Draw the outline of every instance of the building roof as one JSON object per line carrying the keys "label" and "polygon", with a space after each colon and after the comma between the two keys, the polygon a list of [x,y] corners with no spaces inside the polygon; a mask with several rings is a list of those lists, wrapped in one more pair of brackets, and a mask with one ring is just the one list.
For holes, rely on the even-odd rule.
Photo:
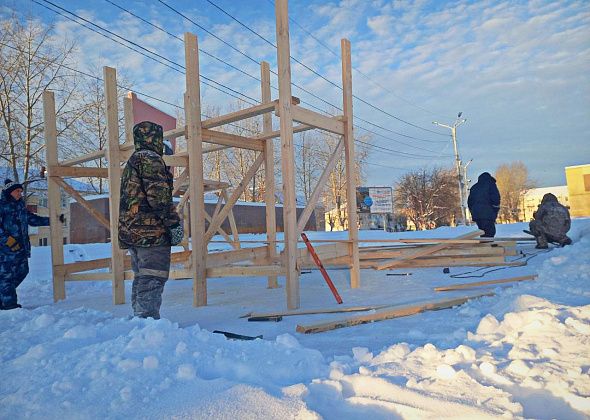
{"label": "building roof", "polygon": [[531,197],[542,196],[548,193],[552,193],[558,195],[563,195],[568,196],[568,189],[567,184],[563,186],[557,186],[549,187],[535,188],[531,189],[526,192],[525,197]]}

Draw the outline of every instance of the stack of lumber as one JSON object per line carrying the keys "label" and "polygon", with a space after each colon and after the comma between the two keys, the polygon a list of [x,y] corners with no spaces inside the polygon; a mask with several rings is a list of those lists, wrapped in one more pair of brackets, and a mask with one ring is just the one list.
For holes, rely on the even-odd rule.
{"label": "stack of lumber", "polygon": [[[507,257],[517,256],[516,240],[506,240],[496,241],[485,238],[479,238],[481,231],[476,231],[451,239],[419,239],[375,240],[380,246],[359,246],[360,258],[360,267],[381,270],[405,268],[468,266],[524,265],[520,261],[513,262],[508,261]],[[316,246],[316,250],[326,268],[345,267],[350,264],[350,260],[347,243],[336,243]],[[302,268],[313,268],[313,263],[305,250],[300,250],[299,263]]]}

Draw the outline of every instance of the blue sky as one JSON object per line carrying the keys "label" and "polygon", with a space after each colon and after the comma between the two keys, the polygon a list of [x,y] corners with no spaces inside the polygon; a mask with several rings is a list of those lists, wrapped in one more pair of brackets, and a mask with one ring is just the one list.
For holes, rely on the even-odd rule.
{"label": "blue sky", "polygon": [[[464,162],[473,159],[468,172],[473,181],[481,171],[493,172],[501,164],[519,160],[525,163],[539,186],[565,185],[564,166],[590,163],[590,1],[390,1],[374,0],[314,1],[290,0],[291,56],[340,86],[340,38],[347,37],[352,43],[354,74],[356,133],[365,136],[370,129],[373,144],[381,148],[371,148],[367,169],[367,185],[391,185],[406,171],[432,165],[452,167],[453,161],[450,131],[433,126],[432,121],[451,124],[460,110],[468,121],[458,129],[459,151]],[[77,1],[50,0],[57,5],[74,12],[177,63],[183,64],[183,43],[108,3],[113,2],[180,37],[186,30],[198,34],[200,48],[257,78],[259,73],[258,61],[267,60],[275,69],[276,53],[273,47],[210,3],[217,5],[274,44],[275,40],[273,0],[163,1],[245,54],[240,54],[156,0],[97,0]],[[79,48],[76,58],[81,69],[110,64],[134,83],[138,91],[147,92],[180,105],[184,88],[184,75],[122,47],[28,0],[2,0],[4,15],[12,9],[54,24],[57,37],[75,40]],[[292,61],[293,81],[316,97],[295,87],[292,92],[308,106],[337,114],[334,106],[341,106],[341,90]],[[259,81],[201,54],[201,73],[258,101]],[[204,110],[209,106],[225,106],[237,100],[205,85],[202,90]],[[166,111],[176,113],[171,106],[153,103]]]}

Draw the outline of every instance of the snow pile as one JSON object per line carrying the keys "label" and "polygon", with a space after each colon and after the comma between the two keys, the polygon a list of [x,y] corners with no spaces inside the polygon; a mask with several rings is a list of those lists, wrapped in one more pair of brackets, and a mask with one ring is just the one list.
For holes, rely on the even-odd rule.
{"label": "snow pile", "polygon": [[515,297],[512,305],[521,309],[506,314],[501,322],[492,315],[484,316],[475,333],[469,333],[467,342],[455,348],[442,350],[429,343],[412,351],[410,345],[403,343],[392,346],[375,356],[357,350],[355,354],[363,354],[356,367],[354,361],[333,361],[329,379],[315,379],[309,387],[309,395],[305,398],[309,406],[328,418],[356,418],[364,413],[386,418],[397,415],[407,418],[482,418],[502,415],[521,416],[528,418],[575,418],[590,414],[590,306],[575,308],[553,304],[546,300],[530,296]]}

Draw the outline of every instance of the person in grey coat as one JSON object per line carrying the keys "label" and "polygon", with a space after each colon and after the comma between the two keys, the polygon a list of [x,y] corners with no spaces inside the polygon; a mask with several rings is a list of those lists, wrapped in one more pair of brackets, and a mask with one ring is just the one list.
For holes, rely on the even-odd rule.
{"label": "person in grey coat", "polygon": [[558,202],[557,197],[550,193],[544,195],[536,212],[533,213],[533,219],[529,224],[530,233],[534,235],[537,242],[536,248],[541,249],[548,249],[548,242],[553,242],[562,246],[569,245],[573,242],[566,234],[569,230],[571,226],[571,220],[569,212],[567,208]]}

